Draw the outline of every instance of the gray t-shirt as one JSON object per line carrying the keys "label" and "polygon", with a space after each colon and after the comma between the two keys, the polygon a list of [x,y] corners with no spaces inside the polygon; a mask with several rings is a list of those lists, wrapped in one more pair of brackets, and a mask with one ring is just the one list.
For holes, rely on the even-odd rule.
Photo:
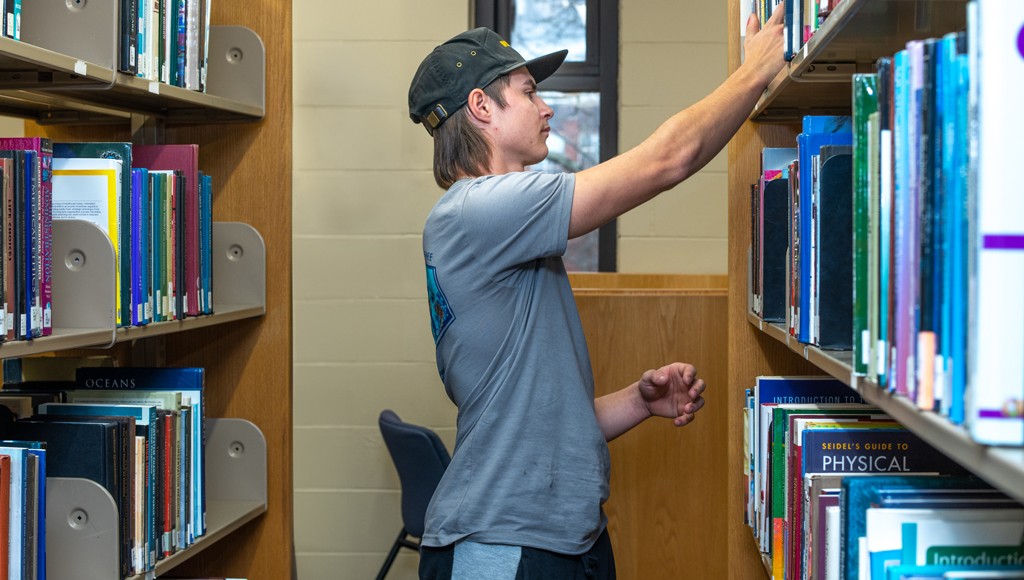
{"label": "gray t-shirt", "polygon": [[423,543],[437,548],[467,537],[476,542],[539,548],[565,554],[579,554],[588,550],[603,530],[607,521],[601,508],[608,495],[610,464],[607,445],[594,414],[594,383],[586,342],[561,256],[566,249],[575,175],[523,172],[458,181],[435,206],[427,220],[423,236],[429,302],[438,369],[450,398],[458,405],[457,436],[452,460],[429,506]]}

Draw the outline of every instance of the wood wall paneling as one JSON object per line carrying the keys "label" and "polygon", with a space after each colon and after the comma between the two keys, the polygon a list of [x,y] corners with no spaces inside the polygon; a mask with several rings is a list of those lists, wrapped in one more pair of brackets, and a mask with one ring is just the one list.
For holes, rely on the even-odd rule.
{"label": "wood wall paneling", "polygon": [[[692,425],[677,429],[668,420],[651,419],[610,443],[612,462],[611,495],[605,507],[616,558],[618,578],[628,580],[726,578],[726,484],[727,381],[726,364],[726,299],[724,288],[712,291],[671,290],[663,287],[644,294],[638,287],[624,293],[615,289],[634,285],[638,281],[625,278],[609,283],[612,290],[603,294],[592,290],[575,295],[594,368],[597,396],[617,390],[639,379],[643,371],[674,361],[691,362],[708,384],[707,405]],[[704,286],[703,280],[674,280],[684,288]]]}

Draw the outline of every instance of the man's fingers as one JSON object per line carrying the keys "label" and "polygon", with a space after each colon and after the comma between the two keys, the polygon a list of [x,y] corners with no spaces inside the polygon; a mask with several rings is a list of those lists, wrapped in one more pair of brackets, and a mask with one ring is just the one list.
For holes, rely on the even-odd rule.
{"label": "man's fingers", "polygon": [[760,29],[760,23],[757,17],[753,12],[748,17],[746,24],[746,35],[748,38],[752,36],[757,33]]}

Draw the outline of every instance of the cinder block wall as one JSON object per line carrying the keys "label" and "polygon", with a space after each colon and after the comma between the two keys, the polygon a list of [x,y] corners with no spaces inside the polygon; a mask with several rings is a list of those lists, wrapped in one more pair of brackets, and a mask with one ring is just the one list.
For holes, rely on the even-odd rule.
{"label": "cinder block wall", "polygon": [[[422,56],[439,43],[470,25],[469,0],[441,0],[428,5],[408,0],[385,0],[353,6],[328,0],[293,0],[294,168],[293,188],[295,356],[295,535],[299,577],[303,580],[373,578],[400,526],[399,484],[375,423],[381,408],[391,408],[405,419],[435,428],[452,447],[455,413],[437,377],[425,301],[420,237],[423,220],[440,194],[430,174],[431,146],[425,131],[408,120],[406,96],[409,81]],[[666,117],[703,96],[725,77],[725,3],[690,0],[633,0],[620,6],[620,151],[639,143]],[[726,168],[724,154],[686,184],[619,220],[619,268],[621,272],[724,273],[726,269]],[[404,550],[387,578],[391,580],[415,579],[416,557]]]}

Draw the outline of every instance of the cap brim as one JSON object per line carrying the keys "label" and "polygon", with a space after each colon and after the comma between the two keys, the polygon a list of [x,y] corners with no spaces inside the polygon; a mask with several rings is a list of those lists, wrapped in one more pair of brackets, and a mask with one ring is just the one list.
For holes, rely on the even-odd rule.
{"label": "cap brim", "polygon": [[561,66],[568,54],[568,50],[563,49],[549,54],[526,61],[523,66],[525,65],[538,84],[552,75]]}

